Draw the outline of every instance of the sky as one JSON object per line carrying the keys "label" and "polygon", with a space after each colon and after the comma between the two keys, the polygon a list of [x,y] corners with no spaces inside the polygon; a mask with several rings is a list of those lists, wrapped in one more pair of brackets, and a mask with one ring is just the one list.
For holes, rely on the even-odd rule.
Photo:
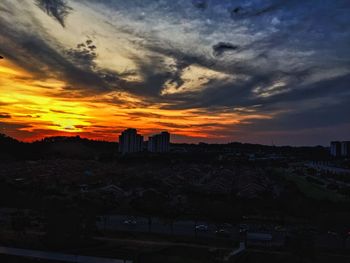
{"label": "sky", "polygon": [[0,0],[0,132],[24,141],[31,141],[50,136],[79,136],[101,140],[116,141],[119,133],[126,128],[137,128],[144,137],[168,129],[174,142],[195,142],[224,143],[234,141],[281,145],[327,145],[332,140],[350,140],[350,0],[100,0]]}

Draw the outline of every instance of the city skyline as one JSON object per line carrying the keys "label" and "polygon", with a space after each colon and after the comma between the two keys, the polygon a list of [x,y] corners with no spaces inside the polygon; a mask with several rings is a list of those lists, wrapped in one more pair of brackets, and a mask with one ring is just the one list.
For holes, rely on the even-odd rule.
{"label": "city skyline", "polygon": [[350,53],[348,45],[350,38],[350,5],[348,1],[336,0],[302,2],[294,0],[250,0],[228,1],[207,0],[185,1],[132,1],[24,0],[5,0],[0,3],[0,25],[2,29],[0,40],[0,132],[23,141],[32,141],[51,136],[80,136],[96,140],[117,141],[117,135],[127,127],[133,127],[147,137],[166,130],[172,133],[172,142],[192,142],[225,143],[236,141],[274,145],[329,145],[330,141],[349,141],[350,125],[350,92],[348,88],[350,77]]}

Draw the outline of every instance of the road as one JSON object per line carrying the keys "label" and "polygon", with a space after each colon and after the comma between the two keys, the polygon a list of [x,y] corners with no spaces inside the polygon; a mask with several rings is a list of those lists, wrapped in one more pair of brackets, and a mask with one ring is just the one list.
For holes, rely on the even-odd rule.
{"label": "road", "polygon": [[[222,226],[214,224],[210,222],[203,221],[179,220],[173,222],[172,226],[167,222],[156,218],[152,218],[150,226],[149,219],[144,217],[130,217],[123,215],[105,215],[100,217],[100,221],[96,224],[100,230],[106,230],[141,233],[149,233],[164,234],[191,237],[198,237],[218,239],[230,239],[234,241],[239,241],[239,226],[237,225],[222,224]],[[262,230],[259,225],[249,224],[249,233],[271,234],[272,238],[271,242],[282,246],[284,243],[286,234],[281,232],[275,231],[273,227]],[[220,229],[225,229],[225,232],[230,235],[226,237],[219,236],[214,232]],[[195,230],[195,226],[204,225],[208,227],[206,231]],[[126,224],[125,221],[134,221],[134,224]]]}
{"label": "road", "polygon": [[[149,232],[159,234],[173,234],[179,236],[192,236],[202,237],[219,238],[215,233],[216,230],[221,229],[221,227],[219,227],[214,224],[203,221],[174,221],[171,227],[170,223],[157,218],[152,218],[150,226],[148,218],[142,217],[131,217],[120,215],[107,215],[99,217],[101,218],[97,225],[99,229],[104,230],[110,230],[132,232],[141,232],[145,233]],[[225,229],[230,235],[232,239],[238,239],[238,226],[233,226],[231,227],[225,227]],[[204,225],[209,228],[205,231],[195,230],[195,225]],[[126,224],[125,222],[126,220],[135,221],[137,224]]]}
{"label": "road", "polygon": [[161,247],[180,246],[188,248],[203,249],[228,249],[227,245],[222,245],[204,244],[200,244],[184,242],[171,241],[157,240],[143,240],[133,239],[110,237],[95,237],[96,240],[103,241],[118,242],[130,246],[138,247],[139,245],[155,247],[159,248]]}
{"label": "road", "polygon": [[40,251],[37,250],[21,249],[9,247],[0,247],[0,254],[14,256],[39,259],[46,260],[51,260],[63,262],[89,263],[132,263],[132,261],[108,258],[94,257],[75,255],[66,254],[54,252]]}

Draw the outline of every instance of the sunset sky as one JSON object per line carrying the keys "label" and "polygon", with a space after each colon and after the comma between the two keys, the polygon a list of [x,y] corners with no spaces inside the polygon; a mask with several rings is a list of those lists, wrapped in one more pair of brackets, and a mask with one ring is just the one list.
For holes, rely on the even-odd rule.
{"label": "sunset sky", "polygon": [[65,135],[115,141],[121,130],[129,127],[136,128],[145,136],[164,130],[173,133],[173,142],[225,142],[236,141],[283,145],[326,145],[331,140],[350,140],[350,0],[119,0],[0,0],[0,63],[0,132],[21,140],[31,141],[48,136]]}

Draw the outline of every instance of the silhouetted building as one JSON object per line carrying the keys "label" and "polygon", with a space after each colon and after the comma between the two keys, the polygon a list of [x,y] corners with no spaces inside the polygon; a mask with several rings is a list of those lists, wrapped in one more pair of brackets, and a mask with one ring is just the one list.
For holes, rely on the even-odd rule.
{"label": "silhouetted building", "polygon": [[344,141],[342,142],[341,143],[341,156],[345,157],[349,157],[350,155],[350,141]]}
{"label": "silhouetted building", "polygon": [[119,152],[124,153],[122,154],[141,152],[143,149],[143,136],[142,136],[138,134],[136,129],[126,129],[128,130],[123,131],[121,135],[119,137]]}
{"label": "silhouetted building", "polygon": [[337,141],[333,141],[332,143],[331,141],[330,152],[333,157],[337,157],[341,156],[341,142]]}
{"label": "silhouetted building", "polygon": [[161,132],[163,133],[159,134],[149,137],[148,144],[148,151],[157,153],[168,152],[169,152],[170,148],[170,134],[167,132]]}

